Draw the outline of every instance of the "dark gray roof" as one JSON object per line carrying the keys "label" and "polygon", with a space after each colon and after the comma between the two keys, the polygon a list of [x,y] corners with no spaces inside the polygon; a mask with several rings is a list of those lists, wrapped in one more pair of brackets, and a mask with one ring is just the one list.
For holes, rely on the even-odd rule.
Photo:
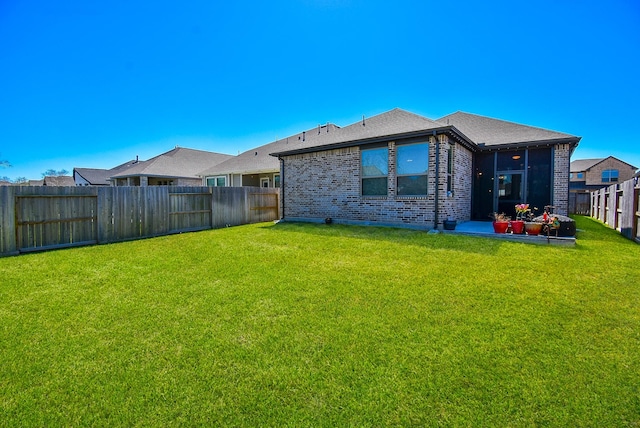
{"label": "dark gray roof", "polygon": [[575,147],[581,138],[572,135],[544,129],[462,112],[457,112],[443,117],[436,121],[399,109],[395,109],[366,120],[364,124],[360,122],[355,123],[336,132],[333,139],[327,139],[321,142],[310,141],[307,146],[274,151],[273,156],[286,155],[321,150],[326,146],[343,147],[375,141],[380,138],[416,136],[424,135],[430,132],[445,133],[473,149],[494,148],[508,148],[516,146],[547,144],[567,143]]}
{"label": "dark gray roof", "polygon": [[245,152],[214,167],[202,171],[197,175],[208,176],[235,173],[249,173],[274,172],[279,170],[279,160],[270,154],[283,153],[311,148],[329,146],[354,141],[359,141],[378,137],[402,134],[430,129],[443,128],[442,124],[421,116],[397,108],[387,112],[362,120],[342,128],[332,124],[317,127]]}
{"label": "dark gray roof", "polygon": [[398,108],[390,111],[362,120],[343,128],[338,129],[332,136],[321,140],[309,140],[305,145],[293,146],[285,150],[273,151],[272,156],[291,154],[298,152],[314,151],[329,148],[345,147],[354,144],[363,142],[372,142],[378,139],[397,136],[405,137],[415,133],[424,133],[432,131],[451,131],[452,127],[406,111]]}
{"label": "dark gray roof", "polygon": [[197,173],[212,165],[216,165],[232,157],[231,155],[179,147],[145,161],[141,161],[111,176],[111,178],[120,178],[136,176],[144,176],[186,178],[199,178]]}
{"label": "dark gray roof", "polygon": [[477,145],[493,146],[502,145],[510,145],[522,143],[549,142],[553,140],[575,140],[576,144],[580,138],[572,135],[516,123],[463,112],[456,112],[436,120],[444,125],[452,125]]}
{"label": "dark gray roof", "polygon": [[579,159],[575,160],[570,163],[570,172],[580,172],[585,171],[604,161],[608,159],[612,159],[618,162],[629,166],[630,169],[636,170],[636,167],[613,156],[608,156],[607,158],[585,159]]}
{"label": "dark gray roof", "polygon": [[124,170],[129,167],[134,165],[137,161],[135,160],[131,160],[122,164],[110,169],[82,168],[74,168],[74,179],[77,174],[86,180],[91,185],[108,185],[110,184],[108,180],[111,176],[119,172]]}
{"label": "dark gray roof", "polygon": [[279,160],[269,154],[273,152],[287,150],[290,148],[297,148],[331,139],[340,128],[337,125],[329,124],[320,126],[252,149],[226,160],[220,164],[212,166],[200,172],[198,175],[202,177],[227,174],[236,174],[257,173],[274,172],[279,170]]}
{"label": "dark gray roof", "polygon": [[606,158],[599,158],[595,159],[581,159],[570,162],[570,172],[582,172],[587,170],[604,160]]}

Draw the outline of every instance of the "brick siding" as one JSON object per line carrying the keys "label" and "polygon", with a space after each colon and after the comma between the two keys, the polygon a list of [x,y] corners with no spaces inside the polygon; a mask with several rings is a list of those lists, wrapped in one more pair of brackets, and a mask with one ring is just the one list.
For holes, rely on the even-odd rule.
{"label": "brick siding", "polygon": [[555,146],[554,145],[553,188],[553,204],[555,207],[555,213],[562,215],[568,215],[569,195],[569,184],[570,144],[560,144]]}
{"label": "brick siding", "polygon": [[[436,154],[434,137],[430,137],[428,172],[428,194],[420,197],[397,196],[395,171],[396,145],[393,141],[387,143],[388,153],[388,190],[386,196],[373,197],[361,196],[360,158],[360,147],[353,147],[287,156],[283,160],[283,217],[288,220],[322,221],[329,216],[337,222],[388,225],[403,225],[422,228],[433,228],[435,219]],[[447,195],[447,151],[450,144],[446,136],[440,136],[439,220],[439,225],[449,217],[461,221],[469,219],[471,199],[472,153],[458,144],[454,144],[454,191],[452,195]]]}

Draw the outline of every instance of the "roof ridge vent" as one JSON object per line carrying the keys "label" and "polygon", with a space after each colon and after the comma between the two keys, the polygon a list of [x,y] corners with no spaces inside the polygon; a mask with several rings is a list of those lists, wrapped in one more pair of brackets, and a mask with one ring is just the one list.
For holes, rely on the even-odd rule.
{"label": "roof ridge vent", "polygon": [[363,115],[362,118],[362,126],[366,126],[365,119],[365,115]]}

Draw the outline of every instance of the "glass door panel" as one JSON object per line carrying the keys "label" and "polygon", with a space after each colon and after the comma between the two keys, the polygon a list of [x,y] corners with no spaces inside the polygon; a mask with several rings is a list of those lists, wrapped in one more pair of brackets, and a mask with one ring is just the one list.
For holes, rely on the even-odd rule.
{"label": "glass door panel", "polygon": [[515,205],[521,203],[522,203],[523,189],[523,173],[506,172],[502,173],[498,172],[498,192],[497,211],[502,212],[513,217],[515,216]]}

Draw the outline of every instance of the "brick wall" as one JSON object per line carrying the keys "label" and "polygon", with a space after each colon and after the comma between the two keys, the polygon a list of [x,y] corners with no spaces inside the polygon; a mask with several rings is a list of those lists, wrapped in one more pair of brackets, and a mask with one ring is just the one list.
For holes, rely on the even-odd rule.
{"label": "brick wall", "polygon": [[[288,220],[299,220],[322,221],[329,216],[337,222],[389,225],[403,225],[425,228],[433,228],[435,217],[435,189],[436,183],[435,168],[436,158],[434,137],[430,137],[429,153],[428,195],[420,197],[397,196],[395,171],[396,149],[396,142],[387,142],[389,167],[387,195],[378,197],[361,197],[360,160],[360,147],[354,147],[288,156],[283,161],[283,190],[284,218]],[[471,173],[472,153],[458,145],[454,145],[454,193],[448,196],[446,189],[447,153],[450,144],[446,136],[440,136],[439,224],[448,217],[461,221],[469,219],[471,198]]]}
{"label": "brick wall", "polygon": [[597,185],[608,186],[617,182],[610,182],[602,183],[602,171],[611,169],[619,171],[619,177],[617,183],[621,183],[634,177],[635,170],[625,163],[613,158],[607,158],[600,163],[594,166],[586,172],[586,185]]}
{"label": "brick wall", "polygon": [[555,146],[554,147],[554,164],[553,187],[553,204],[555,207],[555,213],[562,215],[568,215],[569,195],[569,175],[570,153],[570,144],[560,144]]}
{"label": "brick wall", "polygon": [[445,138],[440,147],[445,152],[441,157],[444,161],[444,165],[441,166],[441,170],[446,172],[447,166],[447,150],[451,145],[453,149],[454,172],[453,177],[453,190],[452,194],[445,193],[442,199],[441,208],[440,221],[450,218],[459,221],[470,221],[471,209],[473,156],[472,152],[466,148],[458,144],[451,143]]}

